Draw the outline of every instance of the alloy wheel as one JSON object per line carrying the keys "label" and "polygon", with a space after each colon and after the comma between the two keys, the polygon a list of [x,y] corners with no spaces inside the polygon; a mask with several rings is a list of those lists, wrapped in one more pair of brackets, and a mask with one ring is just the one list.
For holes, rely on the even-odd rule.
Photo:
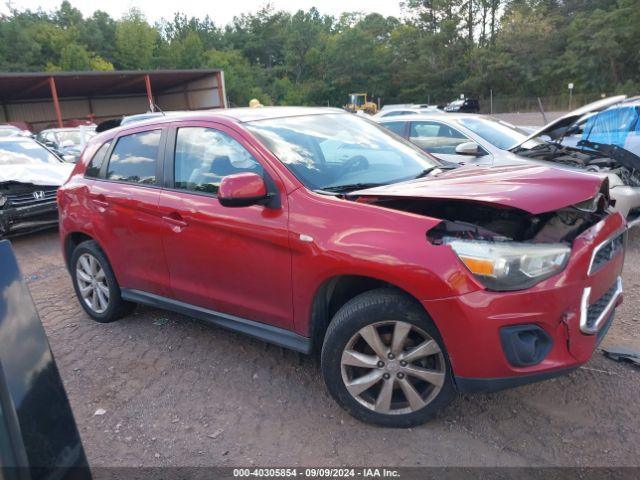
{"label": "alloy wheel", "polygon": [[445,383],[446,367],[444,355],[436,341],[425,331],[407,322],[389,320],[368,325],[358,331],[349,341],[344,348],[341,359],[341,367],[342,379],[347,390],[354,399],[367,408],[381,414],[405,414],[415,412],[423,408],[436,398]]}
{"label": "alloy wheel", "polygon": [[100,314],[105,312],[109,305],[109,287],[104,269],[96,257],[88,253],[84,253],[79,258],[76,267],[76,279],[79,291],[82,299],[89,308],[96,313]]}

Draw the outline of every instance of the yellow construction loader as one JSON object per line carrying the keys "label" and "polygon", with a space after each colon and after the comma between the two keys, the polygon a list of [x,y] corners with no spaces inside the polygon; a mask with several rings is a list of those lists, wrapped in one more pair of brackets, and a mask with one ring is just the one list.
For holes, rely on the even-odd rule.
{"label": "yellow construction loader", "polygon": [[359,111],[363,111],[371,115],[377,113],[378,108],[375,102],[369,102],[366,93],[350,93],[349,96],[349,101],[344,107],[344,109],[350,112],[355,113]]}

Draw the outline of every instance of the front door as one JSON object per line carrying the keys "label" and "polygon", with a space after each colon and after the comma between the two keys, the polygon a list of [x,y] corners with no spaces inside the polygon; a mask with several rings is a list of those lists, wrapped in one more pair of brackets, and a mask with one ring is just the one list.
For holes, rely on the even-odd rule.
{"label": "front door", "polygon": [[273,175],[256,159],[260,156],[233,131],[223,126],[185,124],[174,129],[167,147],[167,161],[165,165],[166,185],[160,197],[159,207],[165,223],[163,242],[169,270],[172,296],[177,300],[223,313],[286,328],[292,327],[291,258],[287,234],[288,212],[286,197],[283,193],[280,209],[259,205],[237,208],[223,207],[216,197],[221,178],[236,173],[253,172],[263,175]]}

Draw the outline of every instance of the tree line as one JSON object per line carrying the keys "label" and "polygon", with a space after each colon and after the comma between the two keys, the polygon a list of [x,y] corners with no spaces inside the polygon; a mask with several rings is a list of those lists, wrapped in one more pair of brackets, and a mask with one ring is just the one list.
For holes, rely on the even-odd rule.
{"label": "tree line", "polygon": [[8,14],[0,16],[0,71],[22,71],[180,69],[219,67],[225,70],[229,102],[244,107],[252,97],[267,105],[343,105],[349,92],[366,92],[386,103],[443,103],[462,94],[486,98],[491,91],[501,95],[541,96],[564,93],[569,82],[575,83],[575,93],[637,93],[640,89],[640,0],[404,0],[401,19],[378,14],[344,13],[338,17],[321,15],[316,8],[290,13],[265,5],[256,12],[239,15],[223,28],[215,23],[215,2],[212,6],[212,16],[197,18],[178,13],[171,19],[150,24],[141,12],[134,8],[117,20],[101,10],[86,18],[66,0],[54,11],[10,9]]}

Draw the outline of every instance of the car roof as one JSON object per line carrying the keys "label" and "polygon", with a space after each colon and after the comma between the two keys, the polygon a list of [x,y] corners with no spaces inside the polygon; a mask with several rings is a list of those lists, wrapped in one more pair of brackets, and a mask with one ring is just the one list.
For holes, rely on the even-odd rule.
{"label": "car roof", "polygon": [[232,118],[242,123],[254,121],[289,117],[313,115],[342,113],[347,114],[349,113],[339,108],[321,107],[263,107],[261,108],[235,108],[227,109],[216,112],[216,115]]}
{"label": "car roof", "polygon": [[128,132],[143,127],[161,125],[177,121],[228,120],[232,122],[241,123],[263,120],[292,117],[329,114],[335,114],[354,115],[342,109],[326,107],[270,107],[252,108],[245,107],[237,108],[185,111],[168,111],[158,116],[151,118],[129,123],[100,132],[88,142],[93,143],[100,143],[116,137],[122,132]]}
{"label": "car roof", "polygon": [[401,121],[399,120],[408,121],[431,120],[443,121],[444,120],[457,120],[465,118],[482,118],[486,119],[491,117],[476,114],[464,113],[453,113],[445,112],[444,114],[442,113],[417,113],[410,116],[394,116],[390,115],[380,119],[381,122],[394,121]]}
{"label": "car roof", "polygon": [[342,114],[349,115],[350,113],[338,108],[318,107],[273,107],[251,108],[238,108],[206,110],[171,112],[165,112],[165,115],[130,123],[113,129],[107,130],[105,132],[121,131],[161,123],[184,120],[202,120],[226,118],[241,123],[263,120],[301,116],[328,114]]}

